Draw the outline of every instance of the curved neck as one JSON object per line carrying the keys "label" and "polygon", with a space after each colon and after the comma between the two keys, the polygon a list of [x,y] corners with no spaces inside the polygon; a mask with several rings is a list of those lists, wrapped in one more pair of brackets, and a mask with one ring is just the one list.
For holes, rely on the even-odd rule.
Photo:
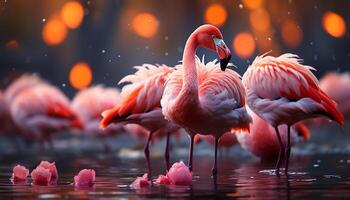
{"label": "curved neck", "polygon": [[198,43],[196,39],[197,35],[198,34],[192,34],[187,41],[185,47],[183,55],[183,86],[181,90],[181,94],[192,95],[189,97],[195,97],[195,99],[198,99],[198,86],[197,73],[196,64],[195,60],[196,50],[199,44]]}

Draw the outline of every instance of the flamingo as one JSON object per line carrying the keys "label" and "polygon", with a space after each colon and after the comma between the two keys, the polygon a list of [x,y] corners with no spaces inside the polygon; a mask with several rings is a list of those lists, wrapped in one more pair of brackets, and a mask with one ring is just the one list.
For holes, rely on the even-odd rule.
{"label": "flamingo", "polygon": [[40,78],[37,74],[23,74],[9,85],[3,93],[3,99],[2,101],[5,109],[4,109],[2,117],[4,126],[2,127],[3,131],[7,134],[11,134],[14,132],[21,134],[21,130],[17,127],[12,118],[10,112],[10,108],[12,103],[18,94],[19,94],[29,88],[33,87],[38,84],[45,83],[45,81]]}
{"label": "flamingo", "polygon": [[[164,93],[161,102],[163,113],[166,119],[186,129],[190,136],[189,167],[192,172],[193,145],[195,133],[206,135],[213,135],[215,138],[215,158],[212,173],[215,179],[217,172],[217,151],[219,138],[225,133],[234,129],[243,129],[248,128],[251,120],[245,109],[245,91],[239,74],[229,69],[225,71],[231,56],[230,51],[224,42],[223,37],[219,29],[212,25],[203,25],[198,28],[189,36],[184,49],[182,64],[176,67],[179,69],[172,73],[166,83]],[[220,66],[215,60],[206,64],[197,58],[196,60],[196,51],[198,47],[203,47],[212,51],[216,51],[220,59]]]}
{"label": "flamingo", "polygon": [[[243,83],[247,92],[247,104],[257,115],[273,126],[276,132],[280,146],[279,154],[276,166],[276,174],[279,174],[279,170],[283,151],[285,155],[285,173],[288,174],[288,166],[290,154],[290,127],[297,122],[302,120],[319,116],[326,116],[342,125],[344,124],[344,117],[338,109],[336,103],[320,89],[317,79],[310,70],[315,68],[301,64],[297,55],[287,53],[278,57],[268,56],[258,56],[248,68],[243,77]],[[286,149],[279,132],[278,126],[283,124],[287,124],[287,140]]]}
{"label": "flamingo", "polygon": [[339,109],[341,111],[345,118],[350,118],[350,73],[348,72],[344,73],[340,73],[330,72],[332,73],[327,73],[320,81],[320,88],[328,95],[338,103]]}
{"label": "flamingo", "polygon": [[100,125],[103,129],[112,123],[131,124],[138,124],[145,128],[149,131],[148,138],[144,150],[145,155],[148,168],[148,178],[151,179],[151,167],[149,155],[149,147],[153,134],[162,134],[166,132],[167,136],[166,142],[165,159],[167,169],[170,169],[169,154],[169,143],[170,133],[177,131],[179,128],[178,126],[165,120],[161,110],[160,103],[164,88],[164,84],[168,77],[175,69],[164,65],[156,66],[148,64],[144,64],[141,66],[134,67],[137,69],[136,73],[125,77],[118,83],[129,83],[122,88],[121,95],[121,99],[115,107],[102,113],[103,118],[101,121]]}
{"label": "flamingo", "polygon": [[100,85],[84,89],[78,92],[72,101],[71,106],[74,112],[76,112],[84,125],[84,133],[90,136],[97,137],[106,137],[111,136],[122,133],[123,129],[122,125],[118,124],[114,124],[110,126],[105,129],[100,129],[99,125],[101,118],[101,114],[103,111],[114,107],[115,103],[119,101],[120,97],[120,91],[115,88],[109,88]]}
{"label": "flamingo", "polygon": [[[263,161],[269,161],[277,159],[280,147],[277,136],[273,127],[268,123],[257,115],[247,107],[248,112],[252,118],[253,123],[250,124],[250,129],[249,133],[241,131],[236,132],[236,136],[238,141],[242,147],[244,149],[258,157]],[[310,135],[309,131],[303,123],[299,122],[291,128],[291,146],[300,142],[308,140]],[[287,142],[287,130],[286,126],[280,126],[279,129],[282,141],[285,143]]]}
{"label": "flamingo", "polygon": [[72,127],[83,128],[82,124],[77,116],[70,107],[68,98],[59,90],[55,87],[46,83],[40,83],[17,94],[10,107],[10,114],[15,124],[22,132],[28,138],[51,142],[51,135],[56,132],[68,130]]}

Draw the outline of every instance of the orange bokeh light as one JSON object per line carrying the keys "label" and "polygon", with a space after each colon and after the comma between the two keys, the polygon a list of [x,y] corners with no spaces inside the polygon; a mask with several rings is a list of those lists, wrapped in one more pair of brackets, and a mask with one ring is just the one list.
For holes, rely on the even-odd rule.
{"label": "orange bokeh light", "polygon": [[289,20],[291,19],[287,20],[282,24],[282,39],[283,39],[285,44],[289,47],[295,48],[296,47],[301,43],[303,35],[303,31],[302,31],[297,23],[293,20]]}
{"label": "orange bokeh light", "polygon": [[70,71],[69,76],[70,83],[74,88],[79,90],[87,87],[91,84],[92,80],[92,71],[90,67],[87,63],[83,62],[78,62],[80,63],[75,64]]}
{"label": "orange bokeh light", "polygon": [[344,36],[344,35],[346,31],[346,24],[342,16],[339,15],[333,12],[326,12],[323,16],[323,17],[322,21],[323,27],[327,33],[334,37],[338,37],[337,38]]}
{"label": "orange bokeh light", "polygon": [[42,36],[45,43],[49,45],[57,45],[63,42],[65,39],[67,35],[67,29],[65,25],[60,18],[51,18],[53,19],[49,19],[47,23],[44,26],[42,32]]}
{"label": "orange bokeh light", "polygon": [[149,13],[140,13],[135,16],[132,21],[132,27],[135,32],[140,36],[146,38],[150,38],[154,36],[158,31],[159,25],[159,23],[156,17],[153,15]]}
{"label": "orange bokeh light", "polygon": [[260,7],[261,7],[261,6],[263,2],[263,0],[244,0],[242,1],[244,5],[244,6],[251,10],[254,10]]}
{"label": "orange bokeh light", "polygon": [[254,29],[258,31],[266,31],[270,26],[270,18],[269,14],[265,9],[261,8],[256,10],[255,10],[251,12],[249,17],[250,21],[251,24]]}
{"label": "orange bokeh light", "polygon": [[255,41],[252,34],[248,32],[242,32],[238,34],[237,34],[233,41],[233,45],[232,43],[233,48],[237,55],[241,57],[242,58],[249,58],[254,53],[256,46]]}
{"label": "orange bokeh light", "polygon": [[11,40],[6,43],[6,47],[14,49],[19,47],[19,44],[17,40]]}
{"label": "orange bokeh light", "polygon": [[63,21],[66,25],[69,28],[74,29],[78,27],[81,23],[83,19],[84,15],[84,10],[82,5],[78,2],[74,1],[72,1],[65,3],[62,7],[60,15]]}
{"label": "orange bokeh light", "polygon": [[222,26],[225,22],[227,18],[227,12],[225,8],[225,7],[220,4],[212,4],[206,9],[205,14],[205,21],[210,24],[217,26]]}

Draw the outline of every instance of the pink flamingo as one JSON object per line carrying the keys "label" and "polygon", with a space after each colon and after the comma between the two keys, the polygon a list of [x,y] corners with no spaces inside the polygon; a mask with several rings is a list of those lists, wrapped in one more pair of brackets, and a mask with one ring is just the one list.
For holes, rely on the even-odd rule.
{"label": "pink flamingo", "polygon": [[121,124],[114,124],[104,129],[100,129],[99,126],[100,120],[102,119],[101,114],[105,110],[113,108],[116,102],[118,102],[120,98],[120,93],[118,89],[112,88],[108,88],[101,86],[95,86],[82,90],[77,93],[72,102],[71,106],[74,112],[76,112],[84,125],[84,130],[80,131],[90,136],[97,137],[106,137],[115,135],[123,132],[123,128]]}
{"label": "pink flamingo", "polygon": [[[202,25],[193,32],[188,39],[185,46],[183,56],[183,64],[171,75],[167,81],[161,102],[163,113],[166,119],[185,128],[190,136],[189,167],[192,172],[193,145],[195,133],[207,135],[213,135],[215,138],[215,159],[212,172],[214,176],[217,174],[217,153],[218,141],[221,136],[232,129],[236,129],[247,128],[251,119],[247,113],[245,107],[245,91],[239,75],[234,71],[229,69],[225,71],[231,56],[230,51],[224,42],[220,30],[214,26],[210,25]],[[206,64],[196,59],[196,51],[198,47],[203,47],[217,52],[219,56],[221,70],[215,60]]]}
{"label": "pink flamingo", "polygon": [[332,73],[327,73],[320,81],[320,88],[328,95],[334,100],[338,103],[339,109],[343,114],[345,118],[350,118],[350,73],[348,73],[350,72],[338,74],[340,73],[330,72]]}
{"label": "pink flamingo", "polygon": [[82,125],[76,114],[71,110],[68,98],[59,90],[55,87],[45,83],[41,83],[36,85],[17,94],[10,107],[10,112],[15,124],[22,132],[27,137],[33,139],[45,140],[51,143],[51,135],[56,132],[64,131],[74,127],[81,129]]}
{"label": "pink flamingo", "polygon": [[2,117],[4,126],[2,126],[3,131],[7,134],[19,133],[20,134],[21,132],[14,122],[11,116],[10,112],[10,108],[12,103],[18,94],[19,94],[29,88],[33,87],[38,84],[45,83],[38,75],[34,74],[24,74],[12,82],[11,83],[6,89],[3,94],[3,104],[5,108],[4,112],[3,113],[3,117]]}
{"label": "pink flamingo", "polygon": [[[250,124],[250,129],[249,133],[241,131],[236,132],[237,139],[243,149],[244,149],[265,161],[277,160],[280,148],[277,136],[273,127],[268,123],[253,112],[247,107],[248,112],[252,118],[253,123]],[[304,124],[300,122],[292,127],[291,132],[291,145],[296,144],[301,141],[309,139],[309,131]],[[279,129],[281,137],[283,143],[287,142],[287,126],[280,126]]]}
{"label": "pink flamingo", "polygon": [[168,170],[170,168],[169,155],[169,147],[168,149],[170,133],[178,130],[179,127],[165,120],[161,110],[160,103],[164,88],[164,84],[168,77],[174,70],[174,69],[164,65],[156,66],[148,64],[145,64],[141,66],[135,67],[138,71],[134,74],[125,77],[118,83],[123,83],[127,82],[130,83],[124,86],[121,92],[121,99],[117,105],[112,109],[106,111],[102,113],[103,118],[100,123],[101,127],[106,128],[110,123],[133,124],[137,124],[149,130],[148,138],[144,150],[148,168],[148,178],[151,178],[151,167],[149,155],[149,146],[153,134],[157,134],[160,132],[167,133],[165,156],[166,165]]}
{"label": "pink flamingo", "polygon": [[[319,88],[318,81],[311,71],[312,67],[308,66],[302,65],[298,56],[291,54],[284,54],[278,57],[266,56],[258,56],[248,68],[243,77],[243,82],[247,91],[247,104],[257,115],[273,126],[276,132],[280,146],[280,150],[276,166],[276,173],[279,174],[279,169],[283,151],[285,155],[285,172],[287,175],[290,152],[290,126],[302,120],[318,116],[326,116],[342,125],[344,124],[344,117],[338,109],[335,102]],[[287,124],[287,145],[283,144],[278,128],[282,124]]]}

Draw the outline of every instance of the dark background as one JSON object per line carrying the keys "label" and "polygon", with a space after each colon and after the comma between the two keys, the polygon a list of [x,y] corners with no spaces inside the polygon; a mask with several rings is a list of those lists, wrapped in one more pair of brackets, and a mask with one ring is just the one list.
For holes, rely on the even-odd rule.
{"label": "dark background", "polygon": [[[134,71],[131,66],[139,65],[143,63],[164,63],[172,66],[182,59],[182,49],[189,34],[198,26],[205,23],[204,14],[207,7],[213,3],[218,3],[224,6],[227,12],[227,20],[220,28],[228,45],[232,49],[232,39],[238,32],[247,31],[251,32],[257,41],[263,39],[252,29],[249,19],[250,10],[241,1],[229,0],[216,1],[209,0],[123,0],[79,1],[85,9],[85,16],[80,26],[76,29],[69,29],[66,39],[60,45],[50,46],[43,41],[41,32],[45,24],[53,13],[58,12],[66,1],[50,0],[0,0],[0,79],[4,79],[10,75],[20,72],[36,72],[71,96],[77,91],[69,84],[69,71],[74,64],[80,61],[88,62],[93,71],[93,84],[117,85],[118,79]],[[341,38],[332,37],[322,28],[322,16],[329,10],[342,16],[348,28],[350,21],[350,1],[346,0],[329,1],[313,0],[264,0],[260,6],[268,11],[270,20],[269,36],[270,46],[261,48],[258,43],[253,55],[248,58],[239,58],[234,50],[231,62],[238,67],[237,71],[242,75],[255,56],[266,52],[272,48],[272,55],[277,55],[288,52],[298,54],[306,64],[316,68],[316,76],[320,78],[326,71],[346,71],[350,69],[350,37],[348,29]],[[132,13],[147,12],[153,14],[158,20],[159,25],[157,33],[151,38],[141,38],[131,29]],[[297,22],[303,34],[301,42],[297,47],[291,48],[285,45],[281,36],[281,23],[287,19],[292,19]],[[207,60],[216,58],[216,54],[200,49],[197,54],[201,57],[204,52]],[[9,41],[17,41],[15,47],[8,45]],[[7,84],[3,81],[2,88]]]}

